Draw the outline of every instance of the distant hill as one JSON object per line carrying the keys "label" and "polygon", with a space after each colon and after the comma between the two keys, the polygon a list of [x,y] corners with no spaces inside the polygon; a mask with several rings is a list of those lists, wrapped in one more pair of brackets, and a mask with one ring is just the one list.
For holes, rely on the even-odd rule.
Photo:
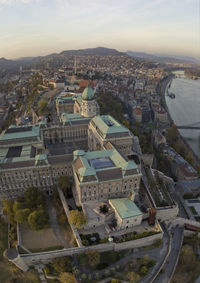
{"label": "distant hill", "polygon": [[137,58],[149,59],[150,60],[159,62],[164,63],[168,62],[175,63],[175,62],[180,63],[191,63],[200,64],[200,60],[197,59],[192,57],[184,56],[173,55],[161,54],[152,54],[141,52],[136,52],[128,50],[127,52],[126,50],[126,54],[130,56],[130,57]]}
{"label": "distant hill", "polygon": [[5,70],[3,69],[7,70],[11,70],[15,69],[19,67],[17,62],[13,60],[8,60],[4,58],[0,58],[0,70]]}
{"label": "distant hill", "polygon": [[113,49],[102,47],[95,47],[97,48],[93,48],[74,50],[66,50],[59,53],[53,53],[45,56],[29,57],[24,57],[14,60],[8,60],[4,58],[0,58],[0,71],[3,70],[15,70],[19,69],[20,66],[24,67],[30,65],[36,64],[46,60],[47,59],[48,61],[52,59],[60,59],[62,60],[65,56],[82,55],[97,55],[108,56],[112,55],[115,56],[126,55],[126,53],[120,52],[115,49]]}
{"label": "distant hill", "polygon": [[60,53],[62,55],[100,55],[105,56],[114,55],[116,56],[121,55],[125,55],[125,53],[117,51],[116,49],[112,49],[103,47],[97,47],[95,48],[82,49],[76,50],[67,50]]}

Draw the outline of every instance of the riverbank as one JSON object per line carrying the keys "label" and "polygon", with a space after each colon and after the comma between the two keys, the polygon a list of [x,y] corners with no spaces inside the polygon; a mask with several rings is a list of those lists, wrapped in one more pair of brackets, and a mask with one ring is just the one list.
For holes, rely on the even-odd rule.
{"label": "riverbank", "polygon": [[[163,106],[167,112],[168,113],[168,117],[170,121],[171,125],[172,123],[176,124],[172,118],[171,114],[170,113],[169,109],[167,105],[166,98],[166,93],[167,89],[172,82],[174,78],[174,75],[172,74],[163,79],[161,83],[160,84],[161,97]],[[184,145],[187,150],[192,152],[194,160],[195,166],[199,166],[200,164],[200,158],[194,151],[184,136],[179,132],[179,137],[181,141],[182,141]]]}

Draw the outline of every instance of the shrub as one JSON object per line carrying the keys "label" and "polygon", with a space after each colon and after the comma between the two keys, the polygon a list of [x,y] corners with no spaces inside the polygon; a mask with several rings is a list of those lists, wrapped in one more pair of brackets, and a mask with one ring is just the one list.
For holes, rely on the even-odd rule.
{"label": "shrub", "polygon": [[139,271],[141,275],[146,275],[148,272],[148,267],[144,265],[142,266],[141,266]]}
{"label": "shrub", "polygon": [[108,268],[108,263],[104,262],[102,262],[98,264],[96,268],[98,269],[96,270],[101,270],[106,268],[107,266]]}

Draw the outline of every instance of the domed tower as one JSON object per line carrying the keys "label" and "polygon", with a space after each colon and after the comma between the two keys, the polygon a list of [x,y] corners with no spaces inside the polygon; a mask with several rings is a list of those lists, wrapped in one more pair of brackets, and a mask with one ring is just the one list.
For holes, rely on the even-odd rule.
{"label": "domed tower", "polygon": [[95,99],[94,97],[94,93],[93,89],[89,86],[87,87],[86,87],[82,95],[81,113],[82,116],[87,117],[92,117],[96,116],[99,112],[99,108],[98,104]]}

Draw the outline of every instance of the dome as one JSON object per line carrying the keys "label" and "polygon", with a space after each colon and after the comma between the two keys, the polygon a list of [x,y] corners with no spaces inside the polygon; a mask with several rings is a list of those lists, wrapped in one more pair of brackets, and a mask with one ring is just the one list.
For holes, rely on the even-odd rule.
{"label": "dome", "polygon": [[82,99],[85,100],[93,100],[94,98],[94,93],[93,89],[89,86],[85,88],[82,95]]}

